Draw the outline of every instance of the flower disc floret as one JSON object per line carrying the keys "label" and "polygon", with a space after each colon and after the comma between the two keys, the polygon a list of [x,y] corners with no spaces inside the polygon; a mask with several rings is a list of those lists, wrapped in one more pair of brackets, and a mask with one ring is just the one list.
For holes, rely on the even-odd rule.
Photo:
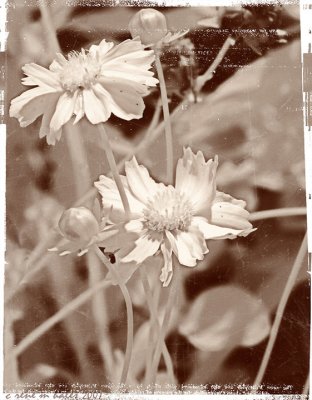
{"label": "flower disc floret", "polygon": [[178,229],[184,231],[188,228],[191,223],[192,217],[192,207],[190,202],[184,195],[179,193],[172,187],[166,187],[154,196],[153,199],[148,202],[146,207],[143,211],[145,227],[153,231],[164,232],[165,230],[170,231]]}
{"label": "flower disc floret", "polygon": [[81,53],[73,52],[68,55],[68,59],[63,65],[63,67],[59,74],[59,78],[62,86],[64,90],[73,93],[79,89],[90,89],[96,82],[100,75],[101,71],[101,63],[89,53],[82,51]]}

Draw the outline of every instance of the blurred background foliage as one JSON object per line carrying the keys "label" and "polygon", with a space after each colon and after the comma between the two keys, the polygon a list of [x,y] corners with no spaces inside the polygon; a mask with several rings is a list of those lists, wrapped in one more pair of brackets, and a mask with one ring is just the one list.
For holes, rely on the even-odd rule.
{"label": "blurred background foliage", "polygon": [[[207,158],[219,154],[218,189],[245,200],[250,211],[305,205],[305,195],[299,13],[299,6],[264,5],[237,7],[198,7],[158,8],[165,14],[170,30],[190,29],[185,38],[164,48],[162,56],[172,111],[176,109],[173,127],[176,160],[182,155],[182,146],[190,145],[193,150],[202,150]],[[184,287],[167,340],[179,384],[207,384],[211,391],[219,391],[215,384],[251,384],[259,366],[274,313],[306,228],[304,216],[256,221],[257,232],[248,237],[233,241],[209,242],[210,255],[194,269],[182,268]],[[64,138],[53,148],[38,138],[39,121],[22,130],[15,119],[7,119],[7,238],[5,347],[7,352],[37,326],[87,288],[90,280],[85,258],[49,256],[39,271],[24,281],[26,259],[38,243],[56,225],[61,211],[75,202],[73,173]],[[51,390],[67,390],[75,382],[100,385],[107,383],[107,375],[100,350],[102,340],[109,340],[114,348],[124,351],[126,322],[124,304],[120,293],[113,287],[103,292],[108,333],[106,338],[98,338],[92,311],[92,303],[88,303],[51,329],[20,356],[17,365],[6,370],[6,385],[51,384]],[[309,288],[306,270],[302,269],[289,302],[265,378],[268,392],[301,393],[308,371],[309,349]],[[62,0],[55,0],[50,10],[61,48],[64,53],[97,43],[102,39],[117,42],[130,38],[127,22],[140,7],[110,7],[107,2],[86,5],[73,1],[67,7]],[[50,53],[39,9],[35,3],[13,0],[8,9],[9,36],[7,46],[7,104],[24,89],[20,83],[22,75],[21,66],[29,61],[48,66],[55,55]],[[134,149],[143,138],[157,104],[158,89],[154,89],[146,99],[144,118],[126,123],[113,116],[107,124],[117,161]],[[148,346],[147,323],[149,317],[138,275],[134,274],[128,285],[135,308],[135,325],[138,332],[131,371],[134,381],[139,380],[144,368],[144,355]],[[93,181],[109,170],[95,128],[84,120],[82,126]],[[138,160],[149,168],[156,179],[165,179],[165,143],[161,134],[137,154]],[[194,87],[195,78],[205,72],[230,34],[235,40],[218,68],[199,94]],[[161,366],[158,381],[166,382]]]}

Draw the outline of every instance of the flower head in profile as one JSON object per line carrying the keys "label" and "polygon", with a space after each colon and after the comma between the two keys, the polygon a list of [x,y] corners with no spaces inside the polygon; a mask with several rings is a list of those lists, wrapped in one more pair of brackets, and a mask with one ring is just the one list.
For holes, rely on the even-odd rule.
{"label": "flower head in profile", "polygon": [[169,285],[173,272],[173,255],[175,255],[181,265],[192,267],[196,266],[198,260],[202,260],[207,252],[206,239],[222,239],[248,235],[253,230],[251,224],[248,220],[249,214],[245,209],[245,202],[216,190],[216,180],[217,158],[206,162],[201,151],[195,154],[188,147],[177,164],[175,186],[167,186],[161,183],[157,183],[151,178],[147,169],[143,166],[138,164],[135,158],[126,164],[125,170],[126,176],[122,177],[131,210],[131,220],[126,222],[122,204],[115,183],[109,178],[103,175],[95,185],[101,194],[104,211],[111,211],[110,222],[114,224],[125,222],[125,230],[138,235],[133,248],[122,257],[121,262],[126,263],[136,263],[137,266],[160,251],[163,257],[164,262],[160,278],[164,286]]}
{"label": "flower head in profile", "polygon": [[118,117],[127,120],[141,118],[145,107],[142,97],[148,94],[148,86],[155,86],[159,81],[153,77],[153,72],[149,71],[154,60],[154,51],[146,50],[139,40],[127,40],[115,46],[113,43],[102,40],[99,45],[92,45],[88,51],[83,49],[79,52],[71,52],[66,58],[59,53],[48,69],[33,63],[24,65],[23,71],[26,76],[21,82],[25,85],[35,87],[24,92],[11,102],[10,116],[18,118],[20,125],[24,127],[35,121],[39,116],[43,115],[39,137],[46,136],[48,144],[53,144],[60,139],[63,126],[75,115],[74,124],[85,116],[92,124],[96,124],[107,121],[112,113]]}

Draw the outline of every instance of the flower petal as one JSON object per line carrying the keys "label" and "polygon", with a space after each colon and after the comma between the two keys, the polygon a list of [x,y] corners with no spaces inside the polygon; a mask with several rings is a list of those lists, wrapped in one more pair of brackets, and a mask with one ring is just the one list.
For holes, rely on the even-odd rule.
{"label": "flower petal", "polygon": [[[47,136],[48,145],[49,144],[55,144],[55,140],[54,141],[54,143],[50,143],[53,142],[53,140],[51,136],[50,127],[50,123],[53,115],[55,111],[59,96],[57,95],[58,96],[54,96],[54,100],[51,95],[51,97],[50,101],[49,101],[45,110],[43,116],[39,133],[39,137],[42,138],[45,136]],[[56,139],[57,137],[58,136],[54,134],[54,138]],[[48,139],[49,136],[49,141]]]}
{"label": "flower petal", "polygon": [[154,86],[158,83],[157,79],[153,77],[153,72],[149,70],[155,58],[154,51],[152,50],[145,50],[140,40],[126,40],[116,46],[111,50],[102,58],[103,64],[102,75],[111,78],[115,77],[122,78],[135,82],[141,83],[150,86]]}
{"label": "flower petal", "polygon": [[18,118],[19,122],[22,127],[26,127],[37,119],[40,115],[44,114],[46,110],[52,102],[54,104],[55,100],[60,96],[60,93],[55,91],[51,89],[47,90],[46,88],[37,87],[26,91],[16,98],[11,101],[10,116],[13,117]]}
{"label": "flower petal", "polygon": [[147,258],[154,255],[156,253],[160,246],[162,238],[162,235],[157,235],[156,233],[152,235],[148,233],[143,233],[143,235],[138,238],[135,242],[135,246],[133,250],[126,256],[122,258],[121,262],[129,262],[133,261],[139,264],[143,262]]}
{"label": "flower petal", "polygon": [[165,242],[161,244],[161,251],[163,255],[164,261],[164,265],[161,271],[160,280],[163,284],[164,288],[168,286],[171,280],[173,275],[172,258],[172,248],[170,244],[165,241]]}
{"label": "flower petal", "polygon": [[227,202],[217,202],[212,205],[211,223],[214,225],[217,225],[221,227],[225,227],[237,229],[248,229],[252,228],[252,224],[248,220],[249,216],[249,212],[239,205]]}
{"label": "flower petal", "polygon": [[204,236],[205,240],[212,239],[233,239],[239,236],[246,236],[250,233],[256,230],[251,228],[245,229],[234,229],[227,227],[222,227],[215,225],[209,223],[205,218],[199,217],[193,217],[193,224],[197,226]]}
{"label": "flower petal", "polygon": [[213,160],[205,161],[203,154],[199,151],[196,155],[188,148],[184,150],[184,154],[182,158],[178,160],[176,171],[176,182],[175,187],[180,193],[184,194],[189,198],[193,205],[195,213],[204,216],[209,217],[211,204],[216,192],[216,179],[217,157]]}
{"label": "flower petal", "polygon": [[162,184],[158,184],[151,178],[147,169],[143,166],[139,164],[134,156],[131,161],[125,163],[125,170],[130,189],[137,199],[143,203],[146,204],[149,199],[158,191],[165,186]]}
{"label": "flower petal", "polygon": [[191,226],[188,231],[178,231],[175,235],[175,239],[177,252],[177,256],[180,264],[187,266],[192,267],[196,265],[196,260],[203,260],[204,256],[208,251],[207,247],[202,234],[200,230],[195,227]]}
{"label": "flower petal", "polygon": [[48,90],[53,89],[56,91],[61,91],[62,89],[58,77],[58,75],[51,71],[41,66],[34,63],[23,65],[22,69],[24,74],[28,75],[21,80],[24,85],[35,86],[39,86],[47,89]]}
{"label": "flower petal", "polygon": [[[109,103],[110,109],[114,114],[120,118],[127,120],[138,119],[142,117],[145,105],[142,99],[142,95],[147,93],[147,89],[144,85],[132,84],[129,80],[119,79],[101,79],[101,83],[102,83],[106,91],[109,93],[110,97]],[[138,90],[135,89],[139,86]]]}
{"label": "flower petal", "polygon": [[101,57],[105,56],[108,52],[109,51],[114,47],[114,43],[112,42],[108,42],[104,39],[98,44],[100,45],[92,45],[88,51],[96,57],[97,55]]}
{"label": "flower petal", "polygon": [[59,99],[53,116],[50,122],[50,129],[55,132],[59,131],[62,127],[64,125],[70,120],[73,115],[76,100],[77,96],[77,91],[73,95],[66,92],[65,91]]}
{"label": "flower petal", "polygon": [[[101,175],[98,182],[93,183],[100,193],[102,197],[102,201],[104,212],[110,212],[110,217],[111,221],[116,222],[120,222],[125,220],[125,214],[123,206],[117,186],[113,180],[105,176]],[[122,175],[121,178],[126,193],[130,208],[132,214],[141,217],[144,206],[145,205],[135,198],[130,191],[127,179]]]}
{"label": "flower petal", "polygon": [[[93,124],[97,124],[101,122],[105,122],[110,117],[111,113],[110,109],[107,103],[104,99],[103,93],[99,94],[100,88],[100,84],[95,85],[92,89],[84,89],[83,92],[84,109],[87,119]],[[97,95],[98,94],[102,97],[98,97]]]}

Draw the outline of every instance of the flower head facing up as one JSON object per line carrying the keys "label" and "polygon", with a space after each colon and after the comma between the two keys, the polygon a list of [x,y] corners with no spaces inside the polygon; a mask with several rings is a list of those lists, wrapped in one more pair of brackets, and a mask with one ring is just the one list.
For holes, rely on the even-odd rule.
{"label": "flower head facing up", "polygon": [[132,214],[130,222],[126,222],[125,216],[115,183],[109,178],[102,176],[95,184],[101,195],[104,210],[111,211],[110,222],[114,224],[125,222],[125,229],[129,232],[138,235],[133,247],[120,261],[124,263],[134,262],[138,265],[149,257],[154,255],[160,250],[165,260],[160,279],[165,287],[169,284],[173,274],[172,253],[176,256],[180,264],[191,267],[196,266],[198,260],[202,260],[208,251],[205,240],[231,238],[248,235],[252,230],[252,226],[248,220],[249,214],[245,209],[245,201],[237,200],[229,195],[216,191],[216,180],[217,158],[206,162],[201,152],[194,154],[188,147],[177,164],[175,186],[167,186],[161,183],[156,183],[150,176],[146,168],[138,164],[135,158],[125,165],[126,176],[122,177]]}
{"label": "flower head facing up", "polygon": [[26,76],[21,82],[26,86],[37,86],[26,91],[11,101],[10,116],[18,118],[20,125],[24,127],[35,121],[42,114],[43,116],[39,137],[46,136],[48,144],[53,144],[60,139],[63,126],[75,115],[74,124],[85,116],[92,124],[96,124],[107,121],[112,113],[118,117],[127,120],[141,118],[145,107],[142,97],[148,94],[148,86],[155,86],[158,82],[150,69],[155,57],[153,50],[145,50],[140,40],[127,40],[117,45],[103,40],[100,44],[91,46],[88,51],[72,52],[66,58],[59,53],[48,69],[33,63],[24,65],[23,70]]}

